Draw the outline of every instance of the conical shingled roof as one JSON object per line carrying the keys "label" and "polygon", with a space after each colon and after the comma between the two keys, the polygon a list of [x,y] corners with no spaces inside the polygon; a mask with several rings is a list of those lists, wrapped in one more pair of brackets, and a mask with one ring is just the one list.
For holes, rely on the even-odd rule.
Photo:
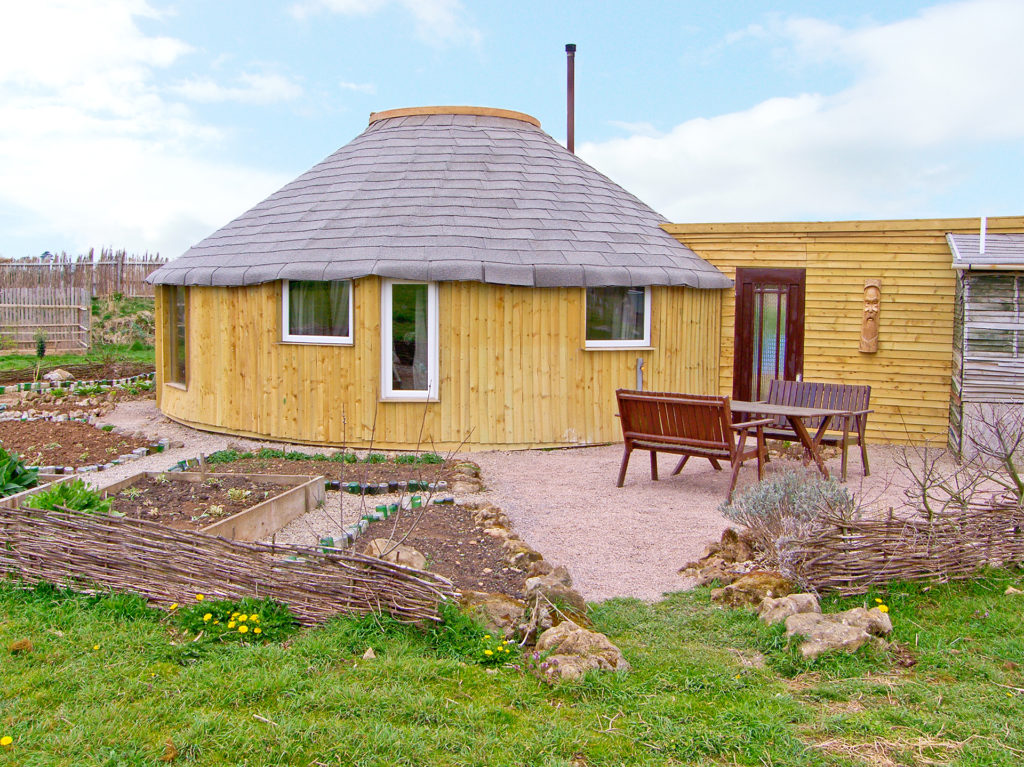
{"label": "conical shingled roof", "polygon": [[534,119],[516,112],[464,107],[432,107],[376,113],[364,133],[301,176],[148,277],[155,284],[236,286],[257,284],[280,279],[337,280],[369,276],[431,281],[464,280],[537,287],[675,285],[721,289],[732,285],[729,279],[659,227],[665,219],[553,140]]}

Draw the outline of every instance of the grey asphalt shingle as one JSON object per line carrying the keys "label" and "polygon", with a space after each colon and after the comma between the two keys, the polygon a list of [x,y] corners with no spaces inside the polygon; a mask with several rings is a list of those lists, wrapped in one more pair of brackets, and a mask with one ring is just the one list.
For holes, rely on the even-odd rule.
{"label": "grey asphalt shingle", "polygon": [[725,276],[659,227],[667,220],[527,122],[507,117],[464,114],[394,116],[376,121],[350,143],[150,276],[153,284],[248,285],[282,279],[347,279],[371,275],[420,280],[469,280],[531,286],[685,285],[700,288],[727,288],[733,283]]}

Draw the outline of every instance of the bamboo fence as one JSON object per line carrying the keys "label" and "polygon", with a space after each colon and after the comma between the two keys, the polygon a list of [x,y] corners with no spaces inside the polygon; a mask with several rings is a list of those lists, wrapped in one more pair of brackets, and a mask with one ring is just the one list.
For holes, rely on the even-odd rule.
{"label": "bamboo fence", "polygon": [[188,603],[199,593],[208,599],[268,598],[288,605],[301,624],[314,625],[342,613],[388,612],[403,623],[439,622],[438,602],[455,599],[455,587],[442,576],[393,564],[376,558],[335,550],[328,553],[312,548],[233,541],[200,533],[170,529],[157,523],[67,511],[59,512],[0,508],[0,576],[7,574],[32,582],[41,580],[88,593],[109,590],[132,591],[157,604]]}
{"label": "bamboo fence", "polygon": [[84,288],[88,290],[90,297],[104,297],[117,294],[129,297],[151,297],[155,294],[153,286],[145,282],[145,277],[167,261],[158,255],[129,255],[125,251],[102,249],[97,260],[93,250],[78,256],[70,256],[64,253],[48,258],[27,258],[0,262],[0,288]]}
{"label": "bamboo fence", "polygon": [[864,593],[874,586],[897,580],[943,582],[968,579],[985,567],[1024,565],[1024,509],[1013,499],[998,499],[986,504],[974,504],[962,510],[933,513],[930,519],[924,516],[901,518],[891,513],[883,519],[850,519],[834,515],[825,515],[824,524],[800,536],[778,541],[779,565],[804,585],[820,592],[830,591],[848,595]]}
{"label": "bamboo fence", "polygon": [[10,287],[0,282],[0,349],[33,350],[36,344],[35,337],[40,331],[46,338],[47,349],[55,351],[78,351],[91,348],[91,301],[88,289],[68,286]]}

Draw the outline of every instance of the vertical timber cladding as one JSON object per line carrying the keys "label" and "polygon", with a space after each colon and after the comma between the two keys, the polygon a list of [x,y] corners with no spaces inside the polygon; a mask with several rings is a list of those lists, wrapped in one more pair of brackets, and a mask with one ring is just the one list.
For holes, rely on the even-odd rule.
{"label": "vertical timber cladding", "polygon": [[[380,401],[380,279],[371,276],[355,281],[353,346],[281,343],[280,282],[247,287],[195,287],[188,289],[191,353],[188,390],[160,383],[160,406],[170,417],[210,430],[309,443],[381,447],[450,449],[459,445],[521,447],[612,442],[621,439],[614,397],[615,388],[634,388],[637,356],[645,359],[645,389],[713,393],[718,385],[721,291],[673,287],[652,287],[652,349],[584,351],[584,288],[520,288],[471,282],[439,282],[440,391],[437,403]],[[158,342],[158,371],[165,366],[162,342]]]}
{"label": "vertical timber cladding", "polygon": [[[977,233],[978,218],[887,221],[667,225],[663,228],[731,277],[739,266],[806,268],[806,299],[804,361],[804,379],[872,385],[871,404],[875,412],[869,417],[868,438],[872,441],[947,441],[953,349],[953,310],[956,278],[945,234],[949,232]],[[858,351],[865,279],[882,280],[882,319],[878,354],[863,354]],[[732,295],[723,295],[719,391],[727,394],[732,390],[734,305]],[[1024,232],[1024,217],[988,218],[988,230],[993,233]]]}

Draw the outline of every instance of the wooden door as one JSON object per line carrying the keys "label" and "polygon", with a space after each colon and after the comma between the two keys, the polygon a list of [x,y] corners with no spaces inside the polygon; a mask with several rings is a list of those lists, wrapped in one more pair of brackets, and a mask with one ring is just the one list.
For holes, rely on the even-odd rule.
{"label": "wooden door", "polygon": [[803,359],[805,270],[793,268],[738,268],[736,274],[736,295],[733,399],[756,401],[766,398],[770,381],[774,379],[798,380],[802,377]]}

